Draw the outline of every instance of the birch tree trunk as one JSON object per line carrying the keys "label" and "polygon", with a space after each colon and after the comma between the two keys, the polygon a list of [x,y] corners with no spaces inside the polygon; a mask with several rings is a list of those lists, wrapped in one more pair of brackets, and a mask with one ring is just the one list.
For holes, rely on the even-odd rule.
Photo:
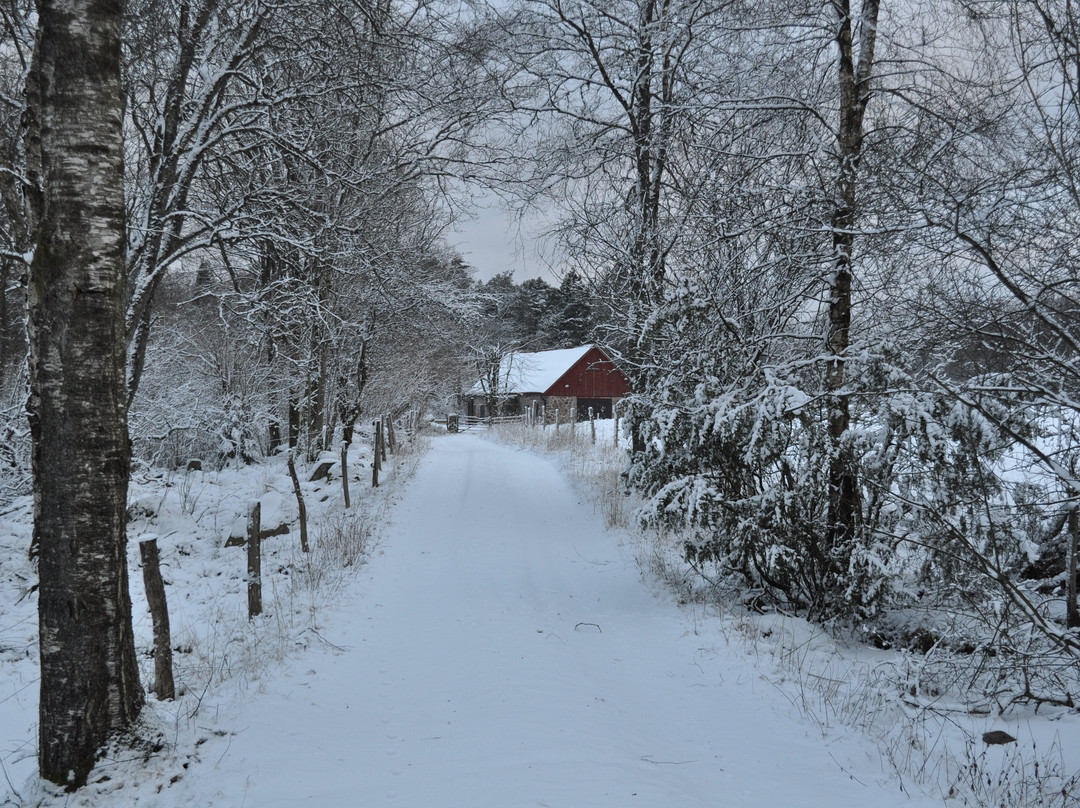
{"label": "birch tree trunk", "polygon": [[125,391],[125,334],[123,146],[123,95],[120,79],[121,0],[40,0],[41,146],[45,200],[28,290],[30,395],[28,406],[32,433],[36,539],[39,549],[40,706],[39,711],[39,766],[41,777],[74,789],[84,784],[104,741],[136,718],[143,703],[133,643],[126,549],[126,505],[130,460]]}

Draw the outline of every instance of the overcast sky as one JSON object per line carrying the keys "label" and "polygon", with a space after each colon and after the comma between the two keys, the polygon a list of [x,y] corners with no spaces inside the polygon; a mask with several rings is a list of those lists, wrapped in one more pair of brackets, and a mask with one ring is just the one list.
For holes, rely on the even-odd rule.
{"label": "overcast sky", "polygon": [[456,233],[449,238],[466,263],[474,268],[478,279],[485,280],[500,272],[512,270],[516,282],[535,277],[541,277],[555,285],[558,281],[540,254],[541,242],[535,237],[536,223],[530,228],[528,222],[520,228],[507,212],[499,206],[497,198],[492,197],[487,200],[487,207],[478,210],[474,219],[459,221],[456,226]]}

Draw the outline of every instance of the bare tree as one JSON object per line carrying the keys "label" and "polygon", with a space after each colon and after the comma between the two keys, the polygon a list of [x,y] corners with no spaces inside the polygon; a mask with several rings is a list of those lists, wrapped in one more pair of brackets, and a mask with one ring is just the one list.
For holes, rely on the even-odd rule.
{"label": "bare tree", "polygon": [[[851,0],[838,0],[832,4],[836,14],[837,78],[839,89],[839,123],[836,134],[836,186],[831,220],[834,268],[829,284],[827,352],[825,390],[829,396],[828,429],[830,438],[828,539],[830,544],[848,544],[854,537],[860,512],[858,483],[850,450],[844,446],[850,424],[849,398],[844,393],[846,355],[851,344],[853,249],[859,217],[857,193],[864,138],[864,120],[870,98],[880,4],[878,0],[864,0],[853,15]],[[822,550],[822,559],[828,558],[831,548],[814,548]]]}
{"label": "bare tree", "polygon": [[237,219],[242,214],[245,186],[225,198],[216,200],[205,193],[205,184],[219,172],[229,152],[249,144],[252,138],[273,139],[267,124],[267,111],[289,88],[277,88],[268,80],[266,64],[277,43],[269,33],[275,18],[289,15],[291,4],[274,5],[256,2],[226,3],[215,0],[141,0],[127,7],[125,21],[125,77],[132,138],[129,142],[129,175],[127,275],[130,301],[126,324],[130,346],[129,404],[140,382],[152,322],[153,302],[166,272],[187,254],[235,239]]}
{"label": "bare tree", "polygon": [[[1080,373],[1080,286],[1075,269],[1080,228],[1080,172],[1077,119],[1080,109],[1080,13],[1071,3],[1048,0],[959,0],[975,43],[994,50],[995,60],[965,81],[958,102],[928,105],[924,128],[938,136],[933,162],[919,168],[919,210],[928,222],[943,274],[953,283],[939,282],[941,319],[950,338],[934,356],[942,363],[933,375],[937,388],[981,419],[1029,465],[1026,483],[1043,491],[1038,501],[1044,527],[1026,539],[1042,546],[1065,579],[1066,628],[1080,625],[1077,601],[1075,515],[1080,507],[1080,442]],[[1052,624],[1044,624],[1012,581],[1017,569],[999,570],[972,545],[968,554],[979,564],[1038,629],[1077,654],[1077,645]],[[991,469],[983,501],[1002,509],[1002,493],[1012,487]]]}

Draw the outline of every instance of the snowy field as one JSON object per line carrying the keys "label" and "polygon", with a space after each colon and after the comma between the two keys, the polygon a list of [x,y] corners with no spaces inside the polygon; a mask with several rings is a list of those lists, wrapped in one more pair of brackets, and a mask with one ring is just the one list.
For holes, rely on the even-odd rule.
{"label": "snowy field", "polygon": [[[905,702],[896,693],[896,680],[918,660],[838,644],[800,620],[739,614],[683,593],[662,547],[617,526],[628,520],[605,486],[604,450],[613,436],[602,429],[595,448],[580,424],[576,441],[547,456],[474,433],[437,437],[413,474],[417,455],[399,456],[383,487],[372,493],[367,459],[355,452],[353,495],[363,501],[345,516],[338,479],[304,486],[313,526],[313,552],[301,555],[295,532],[264,542],[266,614],[248,623],[243,548],[223,546],[255,499],[263,502],[264,528],[295,521],[295,505],[282,462],[219,472],[143,473],[133,486],[132,591],[144,683],[151,679],[150,628],[138,567],[137,540],[156,534],[161,545],[180,694],[175,703],[149,702],[136,753],[129,747],[107,756],[78,795],[58,794],[36,781],[36,603],[26,551],[31,533],[27,501],[0,513],[4,563],[0,586],[0,805],[81,806],[445,806],[449,808],[528,806],[822,806],[1017,805],[1041,783],[1046,807],[1079,805],[1070,792],[1052,794],[1056,776],[1080,769],[1079,716],[1062,709],[975,715],[952,711],[947,692],[929,706],[919,690]],[[1009,731],[1020,743],[987,747],[980,737],[987,730]]]}

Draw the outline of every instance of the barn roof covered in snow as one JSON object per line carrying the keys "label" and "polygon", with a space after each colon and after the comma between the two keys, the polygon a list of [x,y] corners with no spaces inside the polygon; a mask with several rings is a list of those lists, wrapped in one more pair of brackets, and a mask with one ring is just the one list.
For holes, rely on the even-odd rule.
{"label": "barn roof covered in snow", "polygon": [[[508,395],[528,393],[545,394],[571,367],[585,356],[594,346],[590,344],[566,349],[560,349],[529,353],[510,353],[502,358],[500,370],[500,395]],[[479,380],[469,392],[475,395],[481,395],[485,392]]]}

